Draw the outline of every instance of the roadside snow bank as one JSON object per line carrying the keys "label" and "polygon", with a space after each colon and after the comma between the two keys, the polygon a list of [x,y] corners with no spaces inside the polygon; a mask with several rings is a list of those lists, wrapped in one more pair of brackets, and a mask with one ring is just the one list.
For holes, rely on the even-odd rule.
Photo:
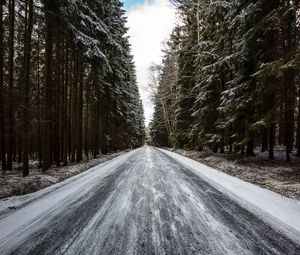
{"label": "roadside snow bank", "polygon": [[288,198],[268,190],[226,174],[220,171],[214,169],[203,164],[170,151],[159,149],[172,158],[201,177],[222,192],[229,195],[242,206],[255,214],[273,226],[298,242],[300,242],[300,201]]}
{"label": "roadside snow bank", "polygon": [[[137,151],[135,150],[128,152],[113,156],[109,160],[106,156],[106,161],[98,164],[95,166],[79,174],[75,171],[78,174],[71,177],[52,185],[40,190],[33,193],[18,196],[14,196],[6,198],[0,199],[0,220],[15,211],[24,207],[31,202],[38,203],[44,196],[48,194],[53,193],[58,200],[63,199],[66,192],[70,194],[72,193],[73,189],[78,190],[82,187],[86,188],[85,192],[80,191],[82,196],[87,190],[86,182],[88,184],[94,183],[94,180],[98,180],[102,178],[111,171],[115,169],[115,167],[121,164],[134,154]],[[47,208],[53,206],[52,201],[46,201]],[[34,214],[38,214],[42,210],[44,210],[44,206],[35,211]],[[72,169],[72,165],[67,167]],[[78,170],[78,166],[73,166]],[[0,228],[1,230],[1,223]]]}
{"label": "roadside snow bank", "polygon": [[255,153],[255,157],[242,156],[239,154],[227,152],[228,153],[213,153],[205,147],[202,151],[166,148],[166,150],[171,151],[186,157],[193,159],[210,167],[221,171],[229,175],[236,177],[240,179],[254,184],[280,194],[286,197],[300,200],[300,173],[299,169],[300,165],[300,158],[296,157],[292,155],[292,162],[286,162],[284,156],[285,151],[280,147],[276,147],[274,151],[275,156],[275,160],[268,160],[268,152],[262,152],[256,148]]}
{"label": "roadside snow bank", "polygon": [[38,168],[38,162],[31,162],[30,176],[24,177],[22,175],[22,171],[17,167],[12,171],[7,172],[5,175],[0,175],[0,199],[32,193],[62,181],[66,179],[79,174],[91,168],[104,162],[114,158],[126,152],[127,151],[122,151],[117,153],[107,154],[102,154],[96,158],[94,158],[74,164],[62,167],[53,167],[44,173]]}
{"label": "roadside snow bank", "polygon": [[[135,154],[137,150],[133,150],[105,163],[96,166],[78,175],[72,177],[66,180],[34,193],[23,196],[9,198],[0,200],[0,230],[6,230],[4,231],[0,231],[0,242],[3,248],[8,243],[16,245],[21,243],[23,239],[34,233],[37,227],[45,226],[45,224],[55,217],[59,217],[60,213],[80,198],[87,196],[92,188],[96,185],[101,185],[105,181],[105,177],[117,170],[118,167],[126,162],[131,157]],[[1,250],[1,254],[5,254],[9,253],[9,250]],[[9,244],[7,249],[12,248]]]}

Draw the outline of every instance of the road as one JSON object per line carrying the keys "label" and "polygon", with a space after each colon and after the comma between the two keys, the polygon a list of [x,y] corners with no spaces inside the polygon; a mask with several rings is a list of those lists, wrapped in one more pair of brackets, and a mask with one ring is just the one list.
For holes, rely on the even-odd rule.
{"label": "road", "polygon": [[[69,193],[61,195],[63,188],[48,193],[16,210],[22,220],[19,225],[10,228],[5,222],[18,216],[10,215],[0,219],[0,231],[3,235],[0,239],[0,254],[28,254],[33,255],[52,254],[123,254],[261,254],[300,254],[300,244],[280,233],[209,184],[206,180],[198,176],[158,149],[146,146],[128,154],[114,166],[110,163],[93,171],[93,178],[83,177],[77,181],[78,190],[68,189]],[[48,210],[40,212],[37,208],[44,204],[49,206]],[[26,221],[26,214],[32,210],[33,217]],[[9,234],[3,236],[4,231]]]}

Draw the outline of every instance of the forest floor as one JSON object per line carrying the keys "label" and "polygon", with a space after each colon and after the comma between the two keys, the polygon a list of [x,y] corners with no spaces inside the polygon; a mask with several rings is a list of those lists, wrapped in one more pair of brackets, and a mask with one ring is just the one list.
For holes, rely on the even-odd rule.
{"label": "forest floor", "polygon": [[173,149],[168,148],[168,150],[195,160],[225,173],[243,180],[260,186],[290,198],[294,198],[300,200],[300,158],[292,156],[292,162],[285,162],[285,151],[280,148],[276,148],[275,153],[275,160],[268,160],[268,152],[263,153],[255,150],[256,157],[242,157],[238,154],[230,153],[221,154],[219,153],[215,154],[208,150],[200,151],[191,150]]}
{"label": "forest floor", "polygon": [[30,163],[30,175],[26,177],[22,177],[22,165],[14,162],[13,167],[13,171],[8,171],[5,175],[1,174],[0,177],[0,199],[15,196],[29,194],[47,187],[62,181],[68,178],[79,174],[91,168],[104,162],[114,158],[126,152],[127,151],[122,151],[116,153],[101,155],[96,158],[85,160],[79,163],[74,163],[64,167],[60,167],[54,166],[43,174],[39,166],[39,162],[31,160]]}

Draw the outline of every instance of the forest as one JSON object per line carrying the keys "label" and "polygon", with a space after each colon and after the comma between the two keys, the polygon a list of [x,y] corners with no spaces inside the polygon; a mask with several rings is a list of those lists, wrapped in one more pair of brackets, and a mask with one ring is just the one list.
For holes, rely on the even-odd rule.
{"label": "forest", "polygon": [[29,174],[29,160],[38,160],[43,171],[47,171],[53,165],[65,165],[114,151],[138,147],[144,143],[144,121],[142,104],[137,86],[135,68],[127,35],[125,12],[121,0],[0,0],[0,150],[3,173],[12,170],[13,162],[22,163],[23,177]]}
{"label": "forest", "polygon": [[221,1],[199,0],[172,0],[177,7],[180,20],[166,43],[162,65],[154,65],[150,68],[151,86],[157,89],[153,97],[155,108],[154,117],[150,127],[153,145],[200,150],[207,147],[214,153],[234,152],[253,157],[257,149],[268,154],[269,159],[275,159],[274,147],[284,148],[286,161],[291,161],[291,155],[300,157],[300,82],[299,78],[300,58],[299,44],[300,12],[299,0],[225,0]]}

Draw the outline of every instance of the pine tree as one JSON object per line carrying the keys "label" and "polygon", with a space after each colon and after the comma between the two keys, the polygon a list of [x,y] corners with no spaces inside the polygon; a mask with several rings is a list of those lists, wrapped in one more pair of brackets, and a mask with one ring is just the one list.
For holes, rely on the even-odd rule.
{"label": "pine tree", "polygon": [[[6,170],[6,154],[7,156],[7,168],[11,171],[13,160],[23,161],[23,176],[29,175],[29,159],[38,159],[44,171],[55,165],[66,165],[70,162],[80,162],[92,154],[95,158],[101,153],[106,153],[122,149],[133,148],[143,145],[145,136],[143,111],[137,84],[134,65],[127,36],[126,19],[122,4],[119,0],[101,1],[84,1],[80,0],[46,1],[35,0],[21,1],[9,0],[8,5],[8,17],[6,21],[3,16],[5,1],[1,1],[1,16],[0,29],[1,37],[0,60],[0,82],[1,98],[0,118],[3,123],[7,115],[7,131],[5,125],[1,125],[0,134],[2,169]],[[9,47],[7,53],[3,46],[7,41]]]}
{"label": "pine tree", "polygon": [[223,123],[222,113],[219,111],[221,94],[224,91],[231,72],[230,65],[226,59],[228,51],[230,51],[230,41],[227,29],[228,25],[226,21],[226,16],[230,7],[229,3],[225,1],[221,2],[204,2],[198,7],[198,15],[202,19],[197,21],[198,38],[196,43],[197,51],[197,58],[195,63],[196,69],[196,81],[193,89],[196,99],[193,106],[194,125],[191,134],[191,138],[194,144],[198,147],[205,145],[210,146],[216,153],[219,147],[221,152],[224,152],[224,138],[226,126]]}
{"label": "pine tree", "polygon": [[178,97],[176,101],[175,126],[175,139],[177,147],[182,148],[189,145],[189,137],[191,129],[191,124],[193,120],[191,112],[191,107],[195,100],[192,92],[195,82],[195,48],[194,46],[197,41],[197,5],[196,6],[197,1],[193,0],[184,2],[181,6],[184,24],[181,29],[181,38],[179,47],[178,58]]}
{"label": "pine tree", "polygon": [[[185,147],[201,149],[205,146],[209,147],[212,151],[224,153],[226,146],[230,152],[234,151],[249,156],[254,156],[254,150],[257,145],[262,152],[269,150],[269,159],[274,159],[274,146],[283,144],[286,148],[286,160],[290,161],[295,141],[295,133],[297,129],[296,146],[300,149],[299,130],[299,99],[297,82],[299,78],[299,25],[297,21],[297,14],[299,10],[299,1],[252,0],[238,1],[186,1],[174,0],[178,8],[182,21],[178,38],[178,53],[177,57],[178,71],[169,71],[176,75],[177,84],[175,91],[173,104],[162,107],[160,100],[155,100],[155,111],[152,126],[153,141],[157,137],[168,137],[168,128],[157,128],[165,118],[158,117],[165,112],[175,112],[175,119],[174,133],[168,142],[174,138],[178,147]],[[164,97],[165,90],[160,87],[156,98]],[[160,84],[168,84],[168,78],[161,76]],[[163,63],[162,70],[166,70],[167,63]],[[295,120],[298,112],[298,121]]]}

